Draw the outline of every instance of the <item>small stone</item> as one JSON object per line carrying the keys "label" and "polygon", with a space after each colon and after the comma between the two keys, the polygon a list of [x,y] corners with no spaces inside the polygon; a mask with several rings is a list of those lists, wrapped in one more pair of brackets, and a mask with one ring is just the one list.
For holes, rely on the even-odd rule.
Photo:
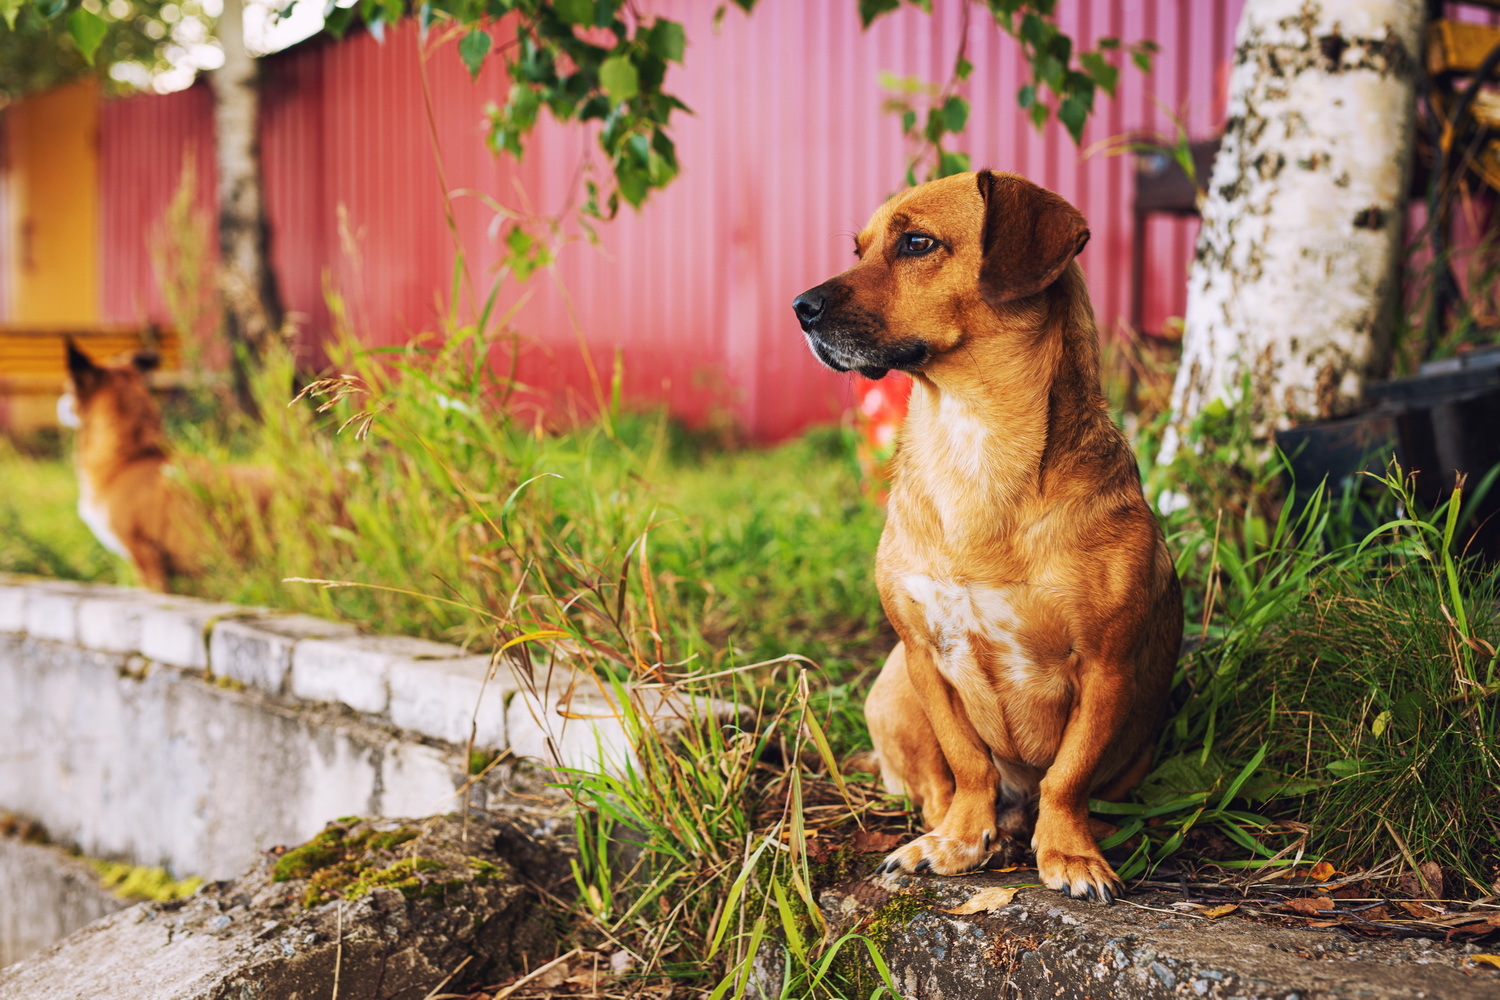
{"label": "small stone", "polygon": [[1165,965],[1160,962],[1152,962],[1150,966],[1151,970],[1164,987],[1170,990],[1175,988],[1177,980],[1175,975]]}

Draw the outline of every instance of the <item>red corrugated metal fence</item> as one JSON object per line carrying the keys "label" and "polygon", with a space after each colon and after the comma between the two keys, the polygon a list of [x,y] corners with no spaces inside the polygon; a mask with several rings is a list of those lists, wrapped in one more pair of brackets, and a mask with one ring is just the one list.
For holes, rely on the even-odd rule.
{"label": "red corrugated metal fence", "polygon": [[[861,33],[853,0],[762,0],[749,18],[732,9],[716,32],[712,5],[675,0],[657,6],[687,27],[686,65],[672,69],[668,86],[695,111],[673,127],[684,172],[643,210],[599,227],[600,244],[570,243],[551,273],[536,276],[514,323],[525,344],[520,378],[550,393],[571,392],[585,409],[593,397],[578,343],[585,342],[605,375],[617,350],[623,359],[627,397],[663,401],[691,421],[727,414],[758,438],[777,438],[838,414],[853,399],[848,377],[826,372],[810,358],[791,314],[790,298],[850,263],[851,237],[878,202],[898,186],[908,155],[894,117],[881,110],[880,71],[942,80],[960,44],[961,6],[941,3],[932,18],[908,9]],[[378,43],[369,36],[303,46],[266,60],[262,138],[276,267],[283,296],[314,339],[328,330],[324,277],[345,294],[363,340],[397,343],[433,322],[453,277],[454,243],[442,211],[445,181],[473,286],[482,297],[499,256],[485,195],[522,214],[558,213],[576,198],[593,149],[584,130],[543,123],[531,139],[523,163],[493,156],[483,144],[483,109],[509,86],[496,63],[472,83],[448,41],[425,61],[435,126],[430,130],[422,86],[422,43],[409,23]],[[968,28],[970,126],[963,147],[977,165],[1021,172],[1073,200],[1088,217],[1094,237],[1083,256],[1103,328],[1128,315],[1132,168],[1130,157],[1083,157],[1056,125],[1039,137],[1015,103],[1025,70],[1015,44],[978,15]],[[164,319],[144,243],[178,179],[184,149],[193,149],[201,172],[211,166],[210,98],[201,86],[181,94],[111,102],[103,114],[104,300],[111,320]],[[1082,147],[1132,130],[1168,128],[1168,111],[1181,114],[1196,137],[1215,129],[1221,101],[1219,79],[1243,0],[1083,0],[1064,5],[1063,23],[1083,47],[1102,35],[1156,40],[1162,49],[1150,76],[1127,68],[1117,98],[1100,97]],[[1153,222],[1147,277],[1146,326],[1182,310],[1193,224]]]}

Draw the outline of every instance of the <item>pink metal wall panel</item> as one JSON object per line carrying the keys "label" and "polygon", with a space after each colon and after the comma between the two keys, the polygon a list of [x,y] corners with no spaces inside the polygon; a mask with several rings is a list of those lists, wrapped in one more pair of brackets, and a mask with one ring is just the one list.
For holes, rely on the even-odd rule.
{"label": "pink metal wall panel", "polygon": [[[101,308],[105,321],[127,323],[171,323],[152,261],[153,249],[168,237],[163,226],[167,210],[187,168],[195,172],[196,204],[212,221],[215,209],[212,97],[207,85],[202,83],[170,95],[139,96],[107,102],[100,115],[100,196]],[[216,248],[216,236],[210,233],[209,245]]]}
{"label": "pink metal wall panel", "polygon": [[[880,71],[942,81],[960,44],[964,21],[959,4],[941,3],[932,18],[908,9],[861,33],[853,0],[762,0],[749,18],[732,7],[719,31],[712,30],[713,4],[663,0],[652,7],[685,22],[689,43],[684,66],[672,68],[668,86],[695,111],[673,123],[683,174],[645,207],[598,227],[598,245],[579,240],[565,246],[554,269],[502,294],[503,307],[522,302],[513,323],[522,346],[520,376],[546,404],[589,411],[595,397],[581,343],[606,384],[616,351],[623,358],[627,398],[664,402],[690,421],[728,416],[759,438],[774,439],[835,416],[853,401],[852,383],[815,365],[790,314],[792,296],[851,263],[851,237],[879,201],[897,188],[909,155],[894,117],[881,110]],[[456,249],[443,209],[446,188],[466,266],[460,312],[484,298],[501,255],[489,198],[526,217],[562,212],[577,196],[580,171],[605,169],[587,129],[542,122],[521,163],[492,155],[483,145],[483,108],[502,99],[509,82],[494,63],[473,83],[457,59],[453,41],[421,40],[410,23],[378,42],[369,35],[309,44],[266,60],[263,141],[275,263],[286,304],[304,317],[310,344],[328,331],[323,279],[344,294],[357,332],[369,344],[399,343],[434,324],[452,282]],[[1085,47],[1104,34],[1163,45],[1153,74],[1124,69],[1116,98],[1100,95],[1083,143],[1076,148],[1055,124],[1038,136],[1014,101],[1026,74],[1017,47],[975,7],[968,28],[970,127],[961,144],[977,165],[1021,172],[1073,199],[1089,219],[1094,237],[1082,257],[1104,331],[1129,313],[1131,157],[1081,156],[1092,143],[1141,128],[1170,131],[1169,113],[1182,114],[1197,138],[1215,129],[1222,113],[1220,78],[1243,0],[1076,0],[1063,6],[1063,23]],[[175,183],[183,147],[191,145],[209,163],[208,96],[196,87],[185,95],[113,101],[105,110],[105,303],[112,319],[133,319],[158,307],[141,241]],[[1194,224],[1155,222],[1147,265],[1146,325],[1181,312]]]}

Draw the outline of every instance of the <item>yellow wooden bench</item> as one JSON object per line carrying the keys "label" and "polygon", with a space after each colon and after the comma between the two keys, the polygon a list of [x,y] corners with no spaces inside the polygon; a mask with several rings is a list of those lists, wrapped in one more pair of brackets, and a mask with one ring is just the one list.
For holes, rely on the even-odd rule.
{"label": "yellow wooden bench", "polygon": [[70,336],[80,348],[101,364],[123,360],[142,350],[156,351],[161,360],[160,371],[173,373],[181,371],[181,339],[175,330],[136,326],[38,326],[0,323],[0,429],[17,434],[57,425],[56,401],[65,389],[67,380],[65,341]]}

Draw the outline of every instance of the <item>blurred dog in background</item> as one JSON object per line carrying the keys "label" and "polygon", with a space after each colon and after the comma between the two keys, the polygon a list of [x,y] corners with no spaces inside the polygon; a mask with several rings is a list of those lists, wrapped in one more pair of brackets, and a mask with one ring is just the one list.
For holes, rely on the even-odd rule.
{"label": "blurred dog in background", "polygon": [[227,495],[245,500],[247,508],[263,512],[270,499],[273,477],[269,470],[247,466],[217,466],[202,460],[179,462],[171,456],[160,412],[145,378],[157,365],[156,355],[142,352],[123,364],[99,365],[69,339],[66,344],[70,392],[59,400],[59,422],[77,429],[76,466],[79,479],[79,515],[106,549],[132,562],[140,584],[156,591],[169,591],[174,579],[189,578],[200,573],[211,550],[224,544],[211,523],[206,497]]}

